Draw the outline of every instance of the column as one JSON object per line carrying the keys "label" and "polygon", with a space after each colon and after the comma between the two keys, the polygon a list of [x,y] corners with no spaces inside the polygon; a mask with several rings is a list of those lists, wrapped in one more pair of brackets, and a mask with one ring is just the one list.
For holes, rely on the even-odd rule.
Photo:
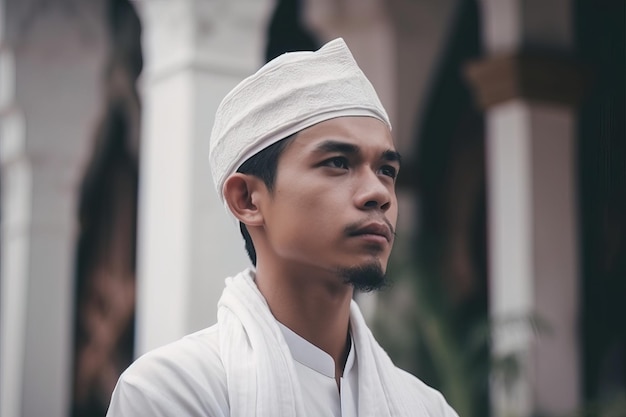
{"label": "column", "polygon": [[2,199],[0,301],[0,413],[3,417],[36,416],[64,417],[68,415],[71,389],[71,358],[73,347],[73,312],[77,190],[89,148],[101,97],[100,84],[102,65],[106,56],[105,17],[104,1],[84,2],[5,0],[0,2],[0,157]]}
{"label": "column", "polygon": [[[572,3],[565,0],[546,2],[526,0],[482,0],[483,34],[489,56],[468,66],[467,76],[486,115],[486,127],[490,268],[490,314],[496,325],[493,337],[492,353],[497,359],[512,354],[521,364],[520,374],[507,381],[496,374],[491,386],[493,415],[527,416],[534,412],[561,415],[575,410],[580,400],[580,369],[578,345],[578,241],[576,205],[575,148],[576,129],[575,106],[581,91],[581,77],[576,67],[567,57],[571,50]],[[549,331],[539,335],[533,328],[532,316],[546,322]]]}
{"label": "column", "polygon": [[198,0],[164,1],[145,0],[137,3],[143,24],[143,45],[145,65],[141,83],[143,107],[139,216],[136,351],[137,355],[216,322],[217,302],[224,286],[224,279],[250,265],[237,224],[227,217],[214,189],[208,161],[209,139],[215,113],[222,99],[240,80],[256,71],[263,63],[266,25],[273,1],[246,0],[210,2]]}

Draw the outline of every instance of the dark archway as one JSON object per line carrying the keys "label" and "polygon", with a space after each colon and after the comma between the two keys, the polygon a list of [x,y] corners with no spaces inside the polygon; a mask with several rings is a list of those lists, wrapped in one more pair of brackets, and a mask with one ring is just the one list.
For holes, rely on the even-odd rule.
{"label": "dark archway", "polygon": [[76,282],[74,380],[72,417],[96,417],[105,415],[113,388],[121,372],[132,362],[134,342],[135,281],[136,224],[137,210],[139,124],[140,106],[135,84],[142,67],[139,19],[128,0],[110,0],[108,5],[111,54],[104,75],[104,110],[94,135],[94,148],[82,182],[78,214],[80,227],[76,266]]}
{"label": "dark archway", "polygon": [[626,110],[626,3],[618,0],[576,0],[575,5],[575,32],[578,57],[590,71],[590,87],[578,113],[578,146],[579,206],[582,265],[581,294],[582,312],[581,345],[583,349],[584,394],[587,402],[606,404],[622,393],[622,411],[626,406]]}
{"label": "dark archway", "polygon": [[488,415],[489,375],[488,318],[487,235],[486,183],[484,165],[484,123],[482,111],[476,107],[463,73],[467,63],[480,57],[482,53],[480,12],[478,3],[473,0],[464,0],[459,3],[443,53],[434,73],[431,90],[426,102],[421,130],[415,134],[416,152],[411,159],[413,163],[402,184],[412,190],[418,200],[416,216],[417,231],[411,249],[416,300],[414,319],[418,335],[413,372],[426,382],[442,390],[460,415],[475,416]]}
{"label": "dark archway", "polygon": [[278,0],[270,21],[268,28],[265,58],[267,62],[280,55],[286,52],[309,50],[316,50],[320,46],[318,41],[310,31],[303,26],[302,19],[302,0]]}

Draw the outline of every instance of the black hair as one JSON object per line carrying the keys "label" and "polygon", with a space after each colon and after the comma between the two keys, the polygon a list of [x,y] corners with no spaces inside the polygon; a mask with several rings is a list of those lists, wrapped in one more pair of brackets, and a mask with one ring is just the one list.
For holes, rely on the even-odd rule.
{"label": "black hair", "polygon": [[[272,192],[275,182],[279,158],[290,140],[295,135],[292,135],[273,144],[246,160],[239,168],[237,172],[248,175],[252,175],[261,179],[267,187],[268,191]],[[253,265],[256,266],[256,251],[250,235],[245,225],[240,221],[240,230],[245,242],[245,248]]]}

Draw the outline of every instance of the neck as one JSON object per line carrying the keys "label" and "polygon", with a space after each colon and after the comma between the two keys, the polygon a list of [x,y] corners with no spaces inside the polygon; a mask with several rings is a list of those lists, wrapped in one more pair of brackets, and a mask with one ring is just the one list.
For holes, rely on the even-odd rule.
{"label": "neck", "polygon": [[353,291],[352,287],[343,283],[341,277],[333,276],[326,271],[291,271],[258,263],[256,270],[256,282],[259,289],[265,298],[274,317],[280,322],[305,339],[330,355],[335,363],[335,372],[336,378],[341,377],[349,350],[349,338],[348,334],[350,307]]}

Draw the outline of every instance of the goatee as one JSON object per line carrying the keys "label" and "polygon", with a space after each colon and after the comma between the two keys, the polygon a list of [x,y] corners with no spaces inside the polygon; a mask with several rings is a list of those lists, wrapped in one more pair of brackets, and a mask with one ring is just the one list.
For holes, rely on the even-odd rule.
{"label": "goatee", "polygon": [[370,263],[346,268],[339,269],[340,274],[344,279],[344,283],[351,285],[357,290],[364,292],[370,292],[382,289],[388,286],[389,282],[382,268],[381,264],[377,260]]}

